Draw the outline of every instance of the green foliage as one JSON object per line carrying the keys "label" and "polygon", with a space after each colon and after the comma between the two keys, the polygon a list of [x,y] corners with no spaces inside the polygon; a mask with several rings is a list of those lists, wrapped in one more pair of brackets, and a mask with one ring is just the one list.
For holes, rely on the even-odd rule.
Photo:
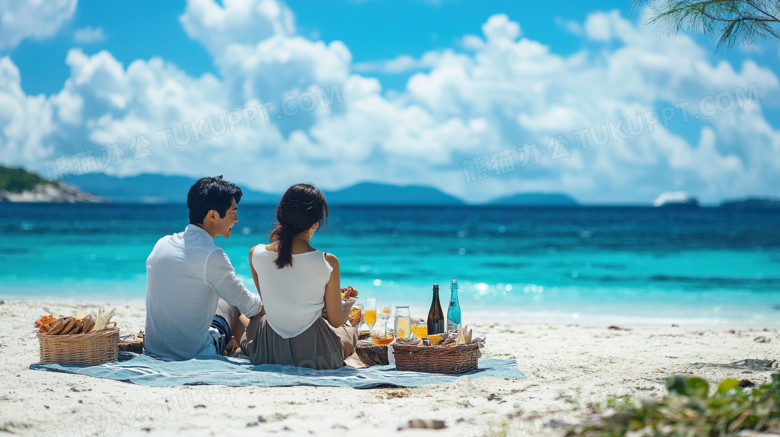
{"label": "green foliage", "polygon": [[691,396],[695,396],[703,398],[707,397],[709,390],[709,386],[707,382],[700,378],[693,377],[687,378],[682,375],[675,375],[675,376],[667,378],[666,387],[669,391],[670,394],[681,394]]}
{"label": "green foliage", "polygon": [[32,189],[39,184],[46,184],[50,183],[41,177],[33,173],[28,172],[21,168],[11,168],[0,166],[0,190],[6,190],[10,192],[17,193],[23,191]]}
{"label": "green foliage", "polygon": [[736,379],[726,379],[719,384],[717,390],[710,396],[708,392],[709,385],[702,378],[688,378],[678,375],[667,379],[668,395],[659,400],[646,401],[636,405],[624,400],[607,402],[608,408],[582,424],[571,426],[566,436],[605,437],[622,436],[629,432],[635,436],[699,436],[724,437],[737,436],[741,430],[751,430],[765,432],[780,432],[780,373],[772,374],[772,383],[753,389],[741,389]]}
{"label": "green foliage", "polygon": [[717,49],[727,50],[736,45],[741,46],[755,44],[760,40],[772,37],[780,38],[777,27],[780,22],[777,18],[780,12],[780,0],[633,0],[632,7],[645,3],[649,5],[654,14],[648,23],[658,25],[664,32],[674,34],[684,29],[716,36],[718,40]]}

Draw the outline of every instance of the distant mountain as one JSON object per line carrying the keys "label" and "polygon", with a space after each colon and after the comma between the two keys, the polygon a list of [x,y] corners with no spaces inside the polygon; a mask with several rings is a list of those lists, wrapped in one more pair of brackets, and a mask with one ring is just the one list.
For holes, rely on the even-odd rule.
{"label": "distant mountain", "polygon": [[421,186],[399,186],[365,182],[341,190],[333,191],[325,191],[324,193],[329,204],[380,205],[464,205],[463,201],[453,196],[444,193],[434,188]]}
{"label": "distant mountain", "polygon": [[720,208],[739,209],[780,209],[780,199],[760,198],[747,198],[749,199],[734,201],[726,201],[720,204]]}
{"label": "distant mountain", "polygon": [[[185,204],[188,191],[198,179],[180,176],[169,176],[153,174],[141,174],[133,177],[119,178],[100,173],[101,174],[87,174],[70,178],[68,182],[86,191],[105,197],[110,197],[114,203],[174,203]],[[242,188],[243,193],[242,204],[276,204],[281,196]]]}
{"label": "distant mountain", "polygon": [[507,196],[497,198],[488,202],[487,205],[514,205],[537,206],[574,206],[579,205],[575,199],[567,195],[559,193],[521,193],[513,195]]}
{"label": "distant mountain", "polygon": [[91,203],[104,202],[108,200],[82,191],[73,186],[64,183],[48,181],[37,175],[20,168],[11,168],[0,166],[0,201],[11,202],[42,202],[65,203]]}
{"label": "distant mountain", "polygon": [[[155,174],[142,174],[130,177],[120,178],[100,173],[74,176],[66,180],[69,184],[74,185],[80,189],[111,200],[116,203],[168,203],[181,204],[186,203],[187,192],[197,179],[183,176],[167,176]],[[400,186],[368,182],[363,182],[344,189],[324,192],[329,203],[335,205],[465,205],[462,200],[432,187],[418,186]],[[525,193],[501,198],[489,202],[490,205],[578,205],[577,201],[564,194]],[[242,204],[257,204],[276,205],[282,197],[281,193],[273,194],[242,188],[243,193]]]}

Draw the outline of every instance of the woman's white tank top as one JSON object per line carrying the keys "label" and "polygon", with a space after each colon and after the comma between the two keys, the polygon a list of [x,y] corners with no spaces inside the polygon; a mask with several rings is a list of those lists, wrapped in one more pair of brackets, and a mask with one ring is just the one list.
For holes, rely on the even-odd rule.
{"label": "woman's white tank top", "polygon": [[267,322],[277,334],[286,339],[294,337],[305,331],[320,317],[324,302],[325,288],[330,279],[333,268],[325,259],[325,253],[317,250],[299,254],[293,254],[293,265],[280,269],[273,263],[279,253],[268,251],[262,244],[255,247],[252,258],[252,264],[257,274],[263,304],[265,308]]}

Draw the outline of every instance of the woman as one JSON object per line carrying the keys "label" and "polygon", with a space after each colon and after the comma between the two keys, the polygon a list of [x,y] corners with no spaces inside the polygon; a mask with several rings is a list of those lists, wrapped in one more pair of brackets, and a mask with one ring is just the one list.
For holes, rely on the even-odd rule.
{"label": "woman", "polygon": [[[246,329],[241,339],[241,351],[250,358],[252,364],[278,364],[319,369],[334,369],[344,365],[344,359],[354,351],[357,339],[357,328],[344,325],[347,319],[342,312],[339,263],[335,255],[316,250],[309,241],[317,229],[327,224],[329,210],[323,194],[311,184],[297,184],[287,190],[278,206],[276,214],[278,224],[270,236],[271,244],[254,246],[249,253],[251,271],[265,310],[250,320],[242,316]],[[323,305],[327,315],[323,316]]]}

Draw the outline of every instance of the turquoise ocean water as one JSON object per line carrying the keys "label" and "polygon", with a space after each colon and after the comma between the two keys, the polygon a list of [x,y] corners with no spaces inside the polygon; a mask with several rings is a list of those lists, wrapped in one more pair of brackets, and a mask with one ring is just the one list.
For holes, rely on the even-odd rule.
{"label": "turquoise ocean water", "polygon": [[[430,303],[432,283],[440,283],[443,307],[449,300],[449,281],[459,279],[464,319],[479,312],[513,318],[554,319],[580,321],[616,320],[673,323],[745,323],[760,326],[780,326],[780,212],[713,209],[673,210],[636,207],[336,207],[332,208],[330,229],[316,235],[312,242],[318,249],[336,254],[342,262],[342,284],[357,286],[361,297],[374,296],[381,302],[412,305],[413,317],[421,317]],[[69,205],[0,203],[0,298],[143,299],[145,291],[145,261],[155,242],[163,235],[182,231],[187,223],[187,208],[182,205]],[[226,250],[244,283],[253,291],[248,262],[248,248],[267,241],[273,219],[274,207],[239,205],[239,220],[230,239],[218,237],[215,242]]]}

